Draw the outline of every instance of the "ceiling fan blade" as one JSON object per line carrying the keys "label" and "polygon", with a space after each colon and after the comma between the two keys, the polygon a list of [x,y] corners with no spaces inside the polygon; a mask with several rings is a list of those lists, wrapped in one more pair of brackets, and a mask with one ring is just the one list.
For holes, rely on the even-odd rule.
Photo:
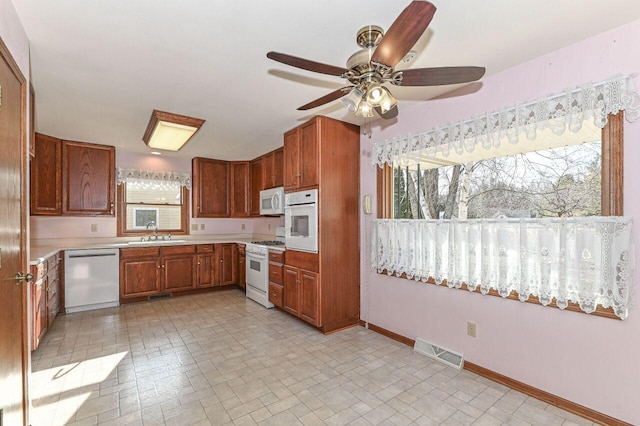
{"label": "ceiling fan blade", "polygon": [[349,70],[348,69],[325,64],[285,54],[271,51],[266,54],[268,58],[281,63],[306,70],[319,73],[336,76],[340,76]]}
{"label": "ceiling fan blade", "polygon": [[398,113],[398,107],[396,106],[391,109],[385,113],[382,113],[381,109],[379,106],[374,108],[376,112],[381,118],[386,119],[391,119],[397,117]]}
{"label": "ceiling fan blade", "polygon": [[463,66],[461,67],[445,67],[427,68],[409,69],[401,71],[402,75],[401,81],[391,83],[401,86],[432,86],[464,83],[479,80],[485,73],[485,67]]}
{"label": "ceiling fan blade", "polygon": [[413,1],[395,20],[386,33],[377,47],[370,61],[393,67],[403,59],[427,28],[435,13],[436,7],[428,1]]}
{"label": "ceiling fan blade", "polygon": [[309,103],[297,108],[297,110],[307,110],[312,109],[325,104],[342,97],[349,93],[353,87],[351,86],[346,86],[328,94]]}

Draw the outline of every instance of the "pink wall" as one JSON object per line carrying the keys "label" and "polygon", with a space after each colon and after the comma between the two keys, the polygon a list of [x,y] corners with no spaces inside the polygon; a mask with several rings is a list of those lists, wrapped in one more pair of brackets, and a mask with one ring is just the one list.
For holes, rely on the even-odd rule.
{"label": "pink wall", "polygon": [[[421,337],[464,354],[466,360],[585,406],[634,424],[640,424],[640,411],[637,399],[640,394],[640,368],[637,363],[640,355],[640,310],[632,310],[627,320],[619,321],[549,308],[393,278],[369,272],[368,252],[362,251],[362,318],[374,324],[411,338]],[[618,73],[632,73],[640,71],[637,41],[640,37],[640,20],[483,79],[483,86],[477,93],[426,102],[400,110],[397,123],[383,129],[374,125],[372,139],[362,137],[361,194],[375,194],[375,171],[370,165],[371,146],[373,142],[420,131],[475,115],[577,86],[588,81],[600,81]],[[632,189],[640,177],[637,161],[640,156],[640,121],[625,124],[624,208],[627,216],[640,217],[640,192]],[[369,249],[370,216],[362,215],[362,247]],[[477,322],[477,338],[466,336],[466,321]],[[640,247],[640,232],[635,231],[635,243]],[[640,78],[635,78],[636,87],[640,88]]]}

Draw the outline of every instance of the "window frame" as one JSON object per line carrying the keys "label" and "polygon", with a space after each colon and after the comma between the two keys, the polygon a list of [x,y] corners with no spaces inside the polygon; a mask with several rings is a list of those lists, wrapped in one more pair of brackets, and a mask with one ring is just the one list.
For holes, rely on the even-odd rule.
{"label": "window frame", "polygon": [[[126,229],[126,210],[127,206],[126,199],[126,182],[118,185],[117,190],[117,236],[128,237],[137,237],[149,235],[152,230],[142,229]],[[189,191],[185,186],[181,186],[181,212],[180,229],[158,229],[158,233],[169,233],[173,235],[189,235],[188,221],[190,212],[189,207]]]}
{"label": "window frame", "polygon": [[[607,123],[601,132],[602,165],[601,172],[601,216],[622,216],[623,212],[624,124],[624,111],[620,111],[616,114],[609,114]],[[377,167],[377,219],[393,219],[393,169],[386,163],[383,168]],[[612,308],[604,308],[600,304],[592,314],[593,315],[621,320],[614,313]],[[576,303],[570,302],[565,310],[584,313]],[[525,301],[543,306],[535,295]],[[506,299],[519,300],[517,293],[513,292]],[[502,297],[493,288],[488,294],[494,296]],[[427,283],[435,285],[435,280],[430,277]],[[555,301],[546,306],[557,308]],[[468,291],[466,284],[459,288]],[[405,273],[400,278],[406,278]],[[474,292],[479,293],[479,288]],[[386,274],[386,270],[381,272]]]}

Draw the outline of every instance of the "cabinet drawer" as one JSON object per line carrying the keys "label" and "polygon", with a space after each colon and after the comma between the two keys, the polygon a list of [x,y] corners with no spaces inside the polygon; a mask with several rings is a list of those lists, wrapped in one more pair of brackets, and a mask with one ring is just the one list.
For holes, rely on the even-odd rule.
{"label": "cabinet drawer", "polygon": [[213,253],[214,249],[214,248],[213,244],[202,244],[196,246],[196,252],[199,253]]}
{"label": "cabinet drawer", "polygon": [[283,266],[282,264],[270,262],[269,265],[269,281],[275,283],[279,284],[283,284]]}
{"label": "cabinet drawer", "polygon": [[315,272],[319,272],[319,268],[318,253],[311,253],[292,250],[288,250],[287,253],[286,264],[294,267],[311,271]]}
{"label": "cabinet drawer", "polygon": [[272,262],[280,263],[284,263],[285,252],[283,251],[269,251],[269,261]]}
{"label": "cabinet drawer", "polygon": [[58,267],[60,262],[60,256],[61,255],[57,254],[55,255],[50,257],[46,259],[48,272],[50,272],[54,269]]}
{"label": "cabinet drawer", "polygon": [[120,259],[138,258],[153,257],[158,257],[160,254],[160,247],[140,247],[138,248],[132,248],[120,249]]}
{"label": "cabinet drawer", "polygon": [[197,246],[191,245],[185,245],[183,246],[167,246],[161,247],[161,252],[163,256],[171,255],[188,254],[195,254],[195,247]]}
{"label": "cabinet drawer", "polygon": [[276,307],[283,308],[283,286],[278,284],[269,283],[269,301],[273,303]]}

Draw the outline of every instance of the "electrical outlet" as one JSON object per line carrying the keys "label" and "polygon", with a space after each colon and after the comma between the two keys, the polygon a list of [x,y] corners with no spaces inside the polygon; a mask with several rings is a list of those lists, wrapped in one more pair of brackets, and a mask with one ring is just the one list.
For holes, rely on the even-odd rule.
{"label": "electrical outlet", "polygon": [[98,228],[98,225],[96,224],[91,224],[91,232],[97,232]]}
{"label": "electrical outlet", "polygon": [[473,322],[469,321],[467,324],[467,332],[468,336],[475,337],[476,337],[477,329],[477,324]]}
{"label": "electrical outlet", "polygon": [[243,222],[241,225],[241,230],[245,230],[245,225]]}
{"label": "electrical outlet", "polygon": [[202,223],[200,225],[200,230],[205,230],[205,225],[206,224]]}
{"label": "electrical outlet", "polygon": [[191,224],[191,230],[193,231],[197,231],[198,229],[198,224]]}

